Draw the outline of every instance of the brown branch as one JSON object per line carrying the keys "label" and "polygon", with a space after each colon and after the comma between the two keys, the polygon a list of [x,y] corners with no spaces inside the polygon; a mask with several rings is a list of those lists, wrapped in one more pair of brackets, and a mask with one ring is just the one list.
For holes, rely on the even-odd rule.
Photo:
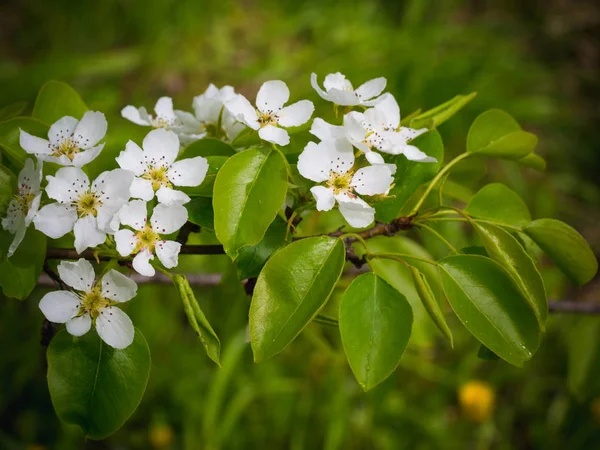
{"label": "brown branch", "polygon": [[[407,217],[400,217],[393,220],[388,224],[379,222],[374,226],[368,229],[354,233],[364,239],[368,239],[380,235],[389,236],[393,236],[399,232],[409,230],[413,228],[412,222],[415,216],[409,216]],[[327,234],[332,237],[339,237],[345,234],[345,232],[341,230],[340,230]],[[357,241],[358,239],[353,236],[349,236],[344,240],[349,244]]]}
{"label": "brown branch", "polygon": [[183,226],[180,230],[175,240],[185,246],[191,233],[196,233],[200,231],[200,226],[188,221]]}
{"label": "brown branch", "polygon": [[549,301],[549,311],[552,313],[572,313],[577,314],[596,315],[600,315],[600,303],[583,302],[571,301]]}

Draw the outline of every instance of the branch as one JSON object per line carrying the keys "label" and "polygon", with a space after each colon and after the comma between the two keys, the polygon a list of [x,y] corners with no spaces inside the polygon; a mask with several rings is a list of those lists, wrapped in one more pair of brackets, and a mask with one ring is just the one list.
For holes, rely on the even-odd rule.
{"label": "branch", "polygon": [[[368,239],[380,235],[393,236],[399,232],[409,230],[413,228],[412,222],[415,216],[408,216],[406,217],[400,217],[393,220],[388,224],[379,222],[374,226],[368,229],[354,233],[364,239]],[[332,237],[340,237],[346,233],[338,229],[338,231],[327,234]],[[357,241],[357,237],[349,236],[344,240],[349,244]]]}
{"label": "branch", "polygon": [[598,303],[585,302],[569,301],[549,301],[549,312],[554,313],[569,313],[591,315],[600,315],[600,304]]}

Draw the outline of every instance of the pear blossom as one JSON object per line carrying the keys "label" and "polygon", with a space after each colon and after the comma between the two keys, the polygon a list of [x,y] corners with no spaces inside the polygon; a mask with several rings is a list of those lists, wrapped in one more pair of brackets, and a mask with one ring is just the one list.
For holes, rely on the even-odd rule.
{"label": "pear blossom", "polygon": [[104,143],[96,145],[105,136],[107,129],[107,122],[102,112],[87,111],[80,121],[73,117],[69,116],[62,117],[49,128],[48,135],[48,140],[34,136],[20,129],[20,146],[28,153],[36,156],[43,161],[55,163],[65,166],[81,167],[95,159],[104,147]]}
{"label": "pear blossom", "polygon": [[147,218],[147,203],[141,200],[132,200],[119,213],[120,222],[134,230],[122,229],[116,232],[114,236],[118,252],[123,257],[136,254],[133,260],[133,268],[143,276],[153,276],[156,270],[150,263],[155,254],[163,265],[167,268],[177,267],[178,262],[178,256],[181,246],[179,242],[162,239],[161,235],[169,234],[179,230],[186,222],[188,217],[187,208],[177,203],[169,205],[159,204],[154,208],[149,224]]}
{"label": "pear blossom", "polygon": [[42,162],[38,161],[37,167],[34,167],[34,163],[32,159],[27,159],[24,166],[19,175],[18,180],[18,190],[14,197],[9,203],[6,217],[2,219],[2,225],[5,230],[15,235],[7,253],[8,257],[12,256],[22,241],[28,228],[39,209],[41,194],[40,185],[42,177]]}
{"label": "pear blossom", "polygon": [[288,106],[284,107],[289,99],[290,92],[286,84],[278,79],[263,83],[257,94],[256,101],[256,109],[242,94],[237,94],[224,105],[237,120],[258,131],[260,138],[269,142],[284,146],[290,143],[289,133],[283,128],[299,126],[307,122],[310,118],[314,110],[314,104],[308,100],[302,100]]}
{"label": "pear blossom", "polygon": [[309,142],[299,157],[297,166],[301,175],[308,179],[325,185],[318,185],[311,188],[311,192],[315,198],[317,210],[322,211],[331,210],[337,202],[340,212],[350,225],[357,228],[366,227],[374,221],[374,209],[357,195],[370,196],[387,193],[393,182],[393,178],[396,168],[394,164],[380,164],[354,169],[354,155],[351,144],[344,139],[322,141],[318,144]]}
{"label": "pear blossom", "polygon": [[386,86],[387,80],[382,77],[370,80],[364,83],[355,90],[350,82],[340,71],[326,76],[323,84],[325,91],[318,85],[316,73],[311,73],[311,84],[320,97],[337,105],[346,106],[373,106],[381,99],[380,95]]}
{"label": "pear blossom", "polygon": [[154,109],[156,115],[155,116],[148,114],[146,108],[142,107],[137,108],[131,105],[124,107],[121,111],[122,117],[138,125],[145,126],[150,126],[154,128],[162,128],[171,129],[178,128],[182,125],[179,121],[173,107],[173,102],[171,98],[166,96],[158,99]]}
{"label": "pear blossom", "polygon": [[54,176],[47,176],[48,183],[46,187],[47,196],[57,201],[41,208],[33,220],[35,228],[54,239],[60,238],[73,229],[75,237],[75,249],[79,254],[88,247],[94,247],[105,242],[106,234],[112,232],[110,225],[114,215],[129,198],[129,190],[135,174],[127,170],[117,169],[101,173],[91,185],[88,177],[81,169],[74,167],[66,167],[58,170]]}
{"label": "pear blossom", "polygon": [[167,204],[175,203],[184,204],[190,201],[190,197],[183,192],[173,189],[173,186],[198,186],[204,181],[208,168],[207,159],[201,156],[185,159],[175,162],[179,152],[179,139],[173,131],[163,129],[151,130],[142,142],[142,148],[132,141],[127,142],[125,150],[120,153],[116,160],[120,167],[134,173],[135,177],[131,185],[130,192],[131,197],[149,201],[153,199],[155,194],[159,202]]}
{"label": "pear blossom", "polygon": [[426,132],[427,128],[417,130],[400,126],[400,112],[398,104],[392,95],[386,93],[378,104],[362,113],[352,111],[344,116],[344,128],[347,139],[356,147],[365,153],[367,160],[372,164],[379,164],[384,162],[383,157],[374,151],[375,150],[395,155],[403,154],[409,160],[421,162],[436,162],[436,158],[430,157],[416,147],[409,144],[412,139]]}
{"label": "pear blossom", "polygon": [[76,262],[63,261],[58,266],[58,271],[61,279],[76,291],[61,290],[48,293],[41,299],[39,306],[46,319],[55,323],[66,323],[66,329],[72,336],[81,336],[88,333],[93,323],[98,334],[103,341],[110,346],[117,349],[123,349],[129,346],[133,341],[135,331],[131,320],[128,315],[116,306],[133,298],[137,292],[137,286],[135,282],[119,272],[112,269],[102,276],[101,280],[94,282],[95,274],[92,264],[84,259],[80,259]]}

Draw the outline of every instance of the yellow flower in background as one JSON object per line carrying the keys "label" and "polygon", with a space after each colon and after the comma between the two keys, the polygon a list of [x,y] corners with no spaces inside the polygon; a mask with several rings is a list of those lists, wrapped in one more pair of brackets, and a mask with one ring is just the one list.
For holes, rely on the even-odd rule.
{"label": "yellow flower in background", "polygon": [[484,382],[476,380],[471,380],[460,386],[458,394],[459,402],[462,410],[467,417],[472,420],[481,423],[486,422],[490,417],[493,411],[495,400],[495,394],[491,386]]}

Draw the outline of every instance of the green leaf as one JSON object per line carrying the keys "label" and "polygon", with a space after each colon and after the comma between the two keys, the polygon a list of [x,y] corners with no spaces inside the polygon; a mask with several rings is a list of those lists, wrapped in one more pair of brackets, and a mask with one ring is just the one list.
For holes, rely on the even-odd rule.
{"label": "green leaf", "polygon": [[39,91],[33,110],[32,117],[39,120],[47,125],[51,125],[64,116],[71,116],[79,120],[85,113],[89,109],[75,90],[67,84],[59,81],[49,81]]}
{"label": "green leaf", "polygon": [[20,169],[29,155],[20,147],[20,129],[36,136],[47,139],[48,127],[38,120],[28,117],[16,117],[0,123],[0,145],[4,150],[7,157]]}
{"label": "green leaf", "polygon": [[478,358],[489,361],[496,361],[499,359],[498,355],[497,355],[484,345],[482,344],[479,349],[478,352]]}
{"label": "green leaf", "polygon": [[526,156],[517,160],[518,163],[522,165],[536,170],[541,172],[545,171],[546,167],[546,162],[544,158],[535,153],[531,153]]}
{"label": "green leaf", "polygon": [[537,145],[538,139],[534,134],[523,131],[518,123],[507,113],[498,109],[491,109],[478,116],[470,127],[467,138],[467,152],[487,156],[491,156],[510,159],[519,159],[524,157],[531,153]]}
{"label": "green leaf", "polygon": [[600,395],[600,377],[597,376],[600,371],[600,353],[598,349],[600,345],[600,320],[596,317],[578,317],[574,322],[572,326],[567,329],[568,367],[567,384],[569,389],[580,401]]}
{"label": "green leaf", "polygon": [[471,255],[454,255],[440,261],[440,272],[445,293],[456,315],[467,329],[483,344],[500,357],[513,365],[520,366],[532,356],[539,346],[540,331],[537,320],[526,299],[508,273],[496,262],[486,257]]}
{"label": "green leaf", "polygon": [[576,285],[581,286],[593,279],[598,269],[598,262],[592,250],[587,242],[575,229],[560,221],[552,219],[539,219],[532,222],[522,230],[532,239]]}
{"label": "green leaf", "polygon": [[89,438],[97,440],[104,439],[118,430],[134,412],[142,399],[148,380],[150,369],[150,350],[141,332],[136,329],[133,344],[122,350],[117,350],[104,343],[95,332],[90,332],[81,337],[73,337],[65,330],[60,331],[52,340],[47,352],[48,368],[48,385],[53,405],[58,416],[63,422],[78,425]]}
{"label": "green leaf", "polygon": [[200,226],[205,229],[214,230],[214,215],[212,201],[211,197],[194,197],[191,201],[184,205],[188,211],[188,220],[193,223]]}
{"label": "green leaf", "polygon": [[508,232],[494,225],[480,223],[475,225],[476,230],[490,258],[502,265],[516,283],[527,300],[537,318],[541,329],[544,330],[548,311],[548,305],[546,293],[542,278],[532,259],[517,240]]}
{"label": "green leaf", "polygon": [[15,175],[9,169],[2,165],[0,165],[0,217],[5,217],[8,206],[13,197],[13,193],[15,192],[17,185],[17,179]]}
{"label": "green leaf", "polygon": [[27,106],[27,102],[20,101],[5,106],[0,109],[0,121],[4,121],[11,118],[18,116],[25,110]]}
{"label": "green leaf", "polygon": [[410,122],[410,126],[417,129],[425,127],[435,128],[453,116],[473,99],[478,94],[474,92],[467,95],[457,95],[452,99],[425,112],[414,117]]}
{"label": "green leaf", "polygon": [[263,148],[252,148],[237,154],[226,161],[215,179],[213,202],[215,218],[215,233],[231,260],[236,260],[240,247],[258,244],[264,236],[267,229],[283,205],[287,191],[287,179],[286,160],[276,151]]}
{"label": "green leaf", "polygon": [[0,251],[2,255],[0,267],[0,285],[4,294],[8,297],[15,298],[22,300],[28,297],[35,287],[37,283],[38,277],[42,270],[46,254],[46,237],[41,233],[29,227],[23,240],[13,255],[9,258],[6,257],[6,251],[15,236],[3,230],[0,233]]}
{"label": "green leaf", "polygon": [[416,289],[423,304],[426,310],[433,321],[442,334],[449,342],[452,348],[454,347],[452,334],[434,294],[426,278],[416,267],[410,266],[409,268],[413,277]]}
{"label": "green leaf", "polygon": [[199,196],[204,197],[212,197],[213,195],[214,185],[216,177],[219,171],[229,158],[226,156],[207,156],[208,168],[205,178],[199,186],[191,187],[184,187],[180,189],[190,196],[195,197]]}
{"label": "green leaf", "polygon": [[400,293],[381,278],[371,273],[365,273],[356,278],[345,291],[340,305],[339,316],[339,325],[343,347],[355,377],[364,390],[368,391],[389,377],[397,367],[410,338],[413,319],[412,310],[405,296]]}
{"label": "green leaf", "polygon": [[400,215],[402,208],[418,187],[424,183],[431,180],[439,171],[443,164],[444,152],[444,146],[440,135],[436,130],[432,130],[414,139],[410,144],[417,147],[428,155],[437,159],[437,163],[425,163],[410,161],[403,155],[399,155],[392,158],[390,162],[397,164],[397,170],[395,176],[395,184],[389,193],[390,198],[387,198],[375,204],[376,214],[376,220],[384,222],[389,222]]}
{"label": "green leaf", "polygon": [[189,158],[199,156],[207,157],[210,156],[227,156],[225,157],[233,156],[236,152],[232,146],[218,139],[212,138],[204,138],[190,144],[184,149],[182,158]]}
{"label": "green leaf", "polygon": [[320,311],[331,294],[342,272],[345,259],[345,246],[340,240],[324,236],[298,240],[279,250],[268,260],[259,276],[254,291],[249,316],[250,337],[255,363],[267,359],[282,351]]}
{"label": "green leaf", "polygon": [[517,227],[525,226],[531,222],[531,216],[528,207],[519,195],[501,183],[491,183],[480,189],[470,201],[464,211],[472,217],[488,220]]}
{"label": "green leaf", "polygon": [[286,243],[287,223],[279,217],[276,218],[267,230],[263,239],[257,245],[243,247],[239,252],[237,263],[237,272],[239,280],[258,276],[263,267],[268,259],[272,254]]}
{"label": "green leaf", "polygon": [[187,278],[183,275],[176,274],[172,276],[172,280],[178,291],[182,300],[185,312],[189,322],[197,335],[210,359],[220,367],[220,341],[199,305]]}

